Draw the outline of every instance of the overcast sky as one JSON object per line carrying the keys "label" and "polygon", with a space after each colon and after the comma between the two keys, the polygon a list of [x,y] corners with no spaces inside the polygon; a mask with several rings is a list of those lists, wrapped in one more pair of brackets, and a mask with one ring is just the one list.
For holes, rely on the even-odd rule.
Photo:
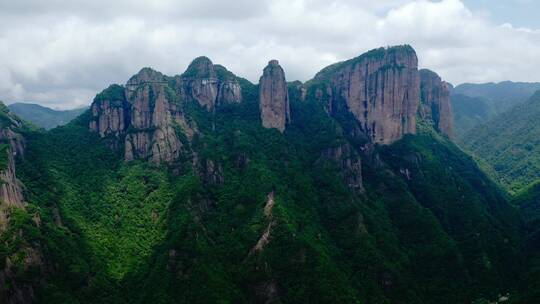
{"label": "overcast sky", "polygon": [[7,102],[30,101],[57,108],[71,108],[89,104],[97,93],[112,83],[125,83],[129,77],[147,65],[170,75],[181,74],[194,57],[205,55],[240,76],[256,82],[269,59],[277,58],[285,69],[287,80],[309,80],[318,70],[334,62],[354,57],[374,47],[410,43],[417,51],[421,67],[430,68],[452,83],[512,80],[517,81],[540,81],[540,4],[535,0],[444,0],[440,1],[418,0],[345,0],[341,1],[319,0],[182,0],[114,0],[29,0],[5,1],[0,2],[0,99]]}

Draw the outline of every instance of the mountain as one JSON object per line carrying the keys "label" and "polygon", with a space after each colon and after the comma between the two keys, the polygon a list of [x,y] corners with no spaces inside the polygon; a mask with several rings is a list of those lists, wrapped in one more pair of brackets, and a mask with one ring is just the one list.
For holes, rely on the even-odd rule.
{"label": "mountain", "polygon": [[466,134],[463,139],[464,146],[491,165],[499,176],[502,184],[512,191],[518,191],[540,178],[540,146],[538,140],[540,136],[540,128],[537,123],[540,112],[540,91],[538,91],[526,102],[518,105],[511,109],[497,116],[488,122],[473,129]]}
{"label": "mountain", "polygon": [[28,129],[7,111],[1,128],[24,140],[24,153],[13,154],[17,140],[6,145],[7,160],[24,190],[17,205],[6,203],[3,195],[0,205],[6,213],[0,246],[0,298],[7,302],[74,303],[486,303],[508,293],[517,302],[524,290],[536,283],[522,284],[526,267],[523,218],[501,189],[480,170],[475,161],[450,141],[452,133],[449,86],[432,71],[418,71],[416,52],[408,45],[373,50],[355,58],[326,67],[305,83],[286,81],[286,70],[274,59],[263,69],[259,84],[253,84],[203,56],[195,59],[184,73],[171,77],[146,67],[122,85],[111,85],[96,96],[90,109],[65,126],[46,131]]}
{"label": "mountain", "polygon": [[458,140],[462,139],[468,131],[496,116],[495,111],[491,106],[488,100],[482,97],[471,97],[459,94],[451,94],[451,100],[454,116],[454,124],[456,131],[456,136]]}
{"label": "mountain", "polygon": [[0,302],[5,303],[31,303],[34,299],[34,290],[32,284],[38,284],[38,278],[27,277],[23,281],[19,274],[31,268],[40,267],[43,259],[42,252],[33,244],[31,234],[37,231],[36,226],[28,224],[29,216],[27,211],[29,207],[24,198],[23,193],[24,187],[18,177],[16,166],[16,159],[24,155],[26,147],[26,141],[22,133],[30,130],[21,119],[11,113],[4,103],[0,102]]}
{"label": "mountain", "polygon": [[540,83],[532,83],[503,81],[499,83],[489,83],[477,84],[467,83],[456,86],[451,92],[452,105],[454,109],[454,125],[456,129],[457,138],[461,140],[467,131],[484,122],[502,113],[516,105],[524,102],[528,99],[538,90],[540,90]]}
{"label": "mountain", "polygon": [[66,124],[88,109],[86,107],[70,110],[54,110],[37,104],[27,103],[14,103],[7,106],[10,111],[23,119],[28,121],[41,128],[49,129]]}

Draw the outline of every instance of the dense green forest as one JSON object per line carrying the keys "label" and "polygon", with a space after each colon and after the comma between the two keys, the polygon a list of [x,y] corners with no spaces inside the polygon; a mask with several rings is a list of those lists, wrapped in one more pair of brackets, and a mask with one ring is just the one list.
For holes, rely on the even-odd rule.
{"label": "dense green forest", "polygon": [[[185,109],[197,123],[200,133],[186,157],[169,166],[157,165],[142,161],[124,162],[120,154],[87,128],[89,111],[66,126],[47,131],[26,131],[27,152],[18,165],[19,175],[27,190],[28,211],[17,211],[11,224],[13,230],[22,229],[24,237],[20,242],[39,247],[49,259],[44,271],[45,281],[37,292],[40,303],[231,303],[258,302],[269,299],[286,303],[466,303],[497,298],[499,294],[518,293],[521,281],[517,279],[525,264],[522,254],[522,222],[517,210],[508,203],[506,196],[477,166],[473,159],[426,124],[422,124],[418,135],[410,135],[392,145],[377,147],[369,153],[374,160],[363,165],[363,190],[350,191],[334,162],[320,157],[322,151],[352,142],[345,134],[346,118],[336,120],[329,117],[318,102],[299,100],[294,85],[290,87],[292,123],[284,134],[260,127],[255,85],[244,82],[245,103],[224,106],[211,115],[197,104],[186,104]],[[191,153],[220,164],[222,181],[216,181],[196,173],[187,158]],[[255,246],[267,228],[272,238],[261,250]],[[270,194],[276,196],[270,214],[264,213]],[[32,274],[21,270],[19,279],[32,281]],[[40,217],[39,227],[31,218]]]}
{"label": "dense green forest", "polygon": [[477,127],[466,134],[463,140],[464,146],[474,154],[485,160],[493,168],[501,183],[512,192],[516,192],[526,187],[540,178],[540,140],[540,128],[537,122],[540,112],[540,91],[532,96],[527,102],[520,104],[496,117],[488,122]]}
{"label": "dense green forest", "polygon": [[457,139],[461,142],[469,131],[478,126],[509,110],[513,107],[526,101],[538,90],[540,90],[540,83],[534,83],[504,81],[497,83],[483,83],[479,84],[473,83],[467,83],[459,85],[452,89],[452,94],[451,98],[454,116],[454,125]]}

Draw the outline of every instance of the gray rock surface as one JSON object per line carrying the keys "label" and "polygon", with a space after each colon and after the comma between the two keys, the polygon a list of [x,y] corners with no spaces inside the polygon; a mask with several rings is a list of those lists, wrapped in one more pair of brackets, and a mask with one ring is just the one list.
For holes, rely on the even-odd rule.
{"label": "gray rock surface", "polygon": [[259,81],[259,103],[262,125],[266,128],[275,128],[282,132],[285,130],[286,125],[290,120],[290,112],[287,85],[284,72],[277,60],[271,60],[264,69],[263,74]]}
{"label": "gray rock surface", "polygon": [[373,50],[356,58],[327,67],[317,74],[311,83],[321,83],[325,85],[316,89],[315,97],[326,103],[328,110],[331,114],[335,109],[341,107],[340,103],[345,103],[346,108],[354,115],[366,136],[374,143],[389,144],[399,139],[405,134],[416,133],[416,114],[420,98],[419,86],[418,60],[414,50],[409,45]]}
{"label": "gray rock surface", "polygon": [[432,122],[434,127],[439,131],[445,134],[451,138],[453,137],[453,121],[450,97],[450,90],[449,85],[445,82],[434,72],[423,68],[420,72],[420,99],[421,101],[418,113],[424,119]]}

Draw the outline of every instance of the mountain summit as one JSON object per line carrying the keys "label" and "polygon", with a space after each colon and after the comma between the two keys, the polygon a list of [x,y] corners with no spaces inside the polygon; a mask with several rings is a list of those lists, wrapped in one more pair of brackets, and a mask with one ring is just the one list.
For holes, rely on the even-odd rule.
{"label": "mountain summit", "polygon": [[434,72],[418,71],[416,54],[410,45],[376,49],[352,59],[326,67],[307,83],[286,82],[286,66],[272,59],[262,71],[259,84],[253,84],[203,56],[195,59],[183,74],[169,76],[145,67],[123,85],[112,84],[96,96],[90,109],[69,124],[48,131],[29,129],[6,109],[1,128],[4,140],[5,165],[0,170],[3,180],[0,205],[0,299],[10,303],[304,303],[473,303],[497,299],[499,294],[522,292],[517,283],[527,256],[523,251],[521,216],[500,189],[478,167],[475,162],[448,139],[452,134],[448,87]]}
{"label": "mountain summit", "polygon": [[[356,58],[327,67],[317,74],[314,79],[300,86],[302,90],[325,105],[329,115],[336,117],[349,114],[354,116],[356,123],[351,132],[370,143],[389,144],[407,134],[414,134],[416,130],[416,116],[418,112],[444,134],[452,137],[452,117],[448,89],[435,73],[426,71],[418,72],[416,53],[409,45],[373,50]],[[208,57],[197,57],[184,73],[173,77],[165,76],[146,67],[129,80],[125,86],[111,86],[97,96],[92,105],[92,118],[89,128],[105,137],[112,133],[116,138],[113,147],[125,146],[125,159],[149,158],[156,162],[171,162],[179,157],[180,151],[196,132],[197,126],[185,118],[184,104],[192,99],[209,111],[219,111],[220,106],[244,101],[239,78],[222,67],[214,65]],[[277,60],[270,60],[259,82],[259,103],[262,126],[269,128],[275,128],[283,132],[291,119],[288,90],[284,71]],[[181,144],[180,137],[188,141]]]}

